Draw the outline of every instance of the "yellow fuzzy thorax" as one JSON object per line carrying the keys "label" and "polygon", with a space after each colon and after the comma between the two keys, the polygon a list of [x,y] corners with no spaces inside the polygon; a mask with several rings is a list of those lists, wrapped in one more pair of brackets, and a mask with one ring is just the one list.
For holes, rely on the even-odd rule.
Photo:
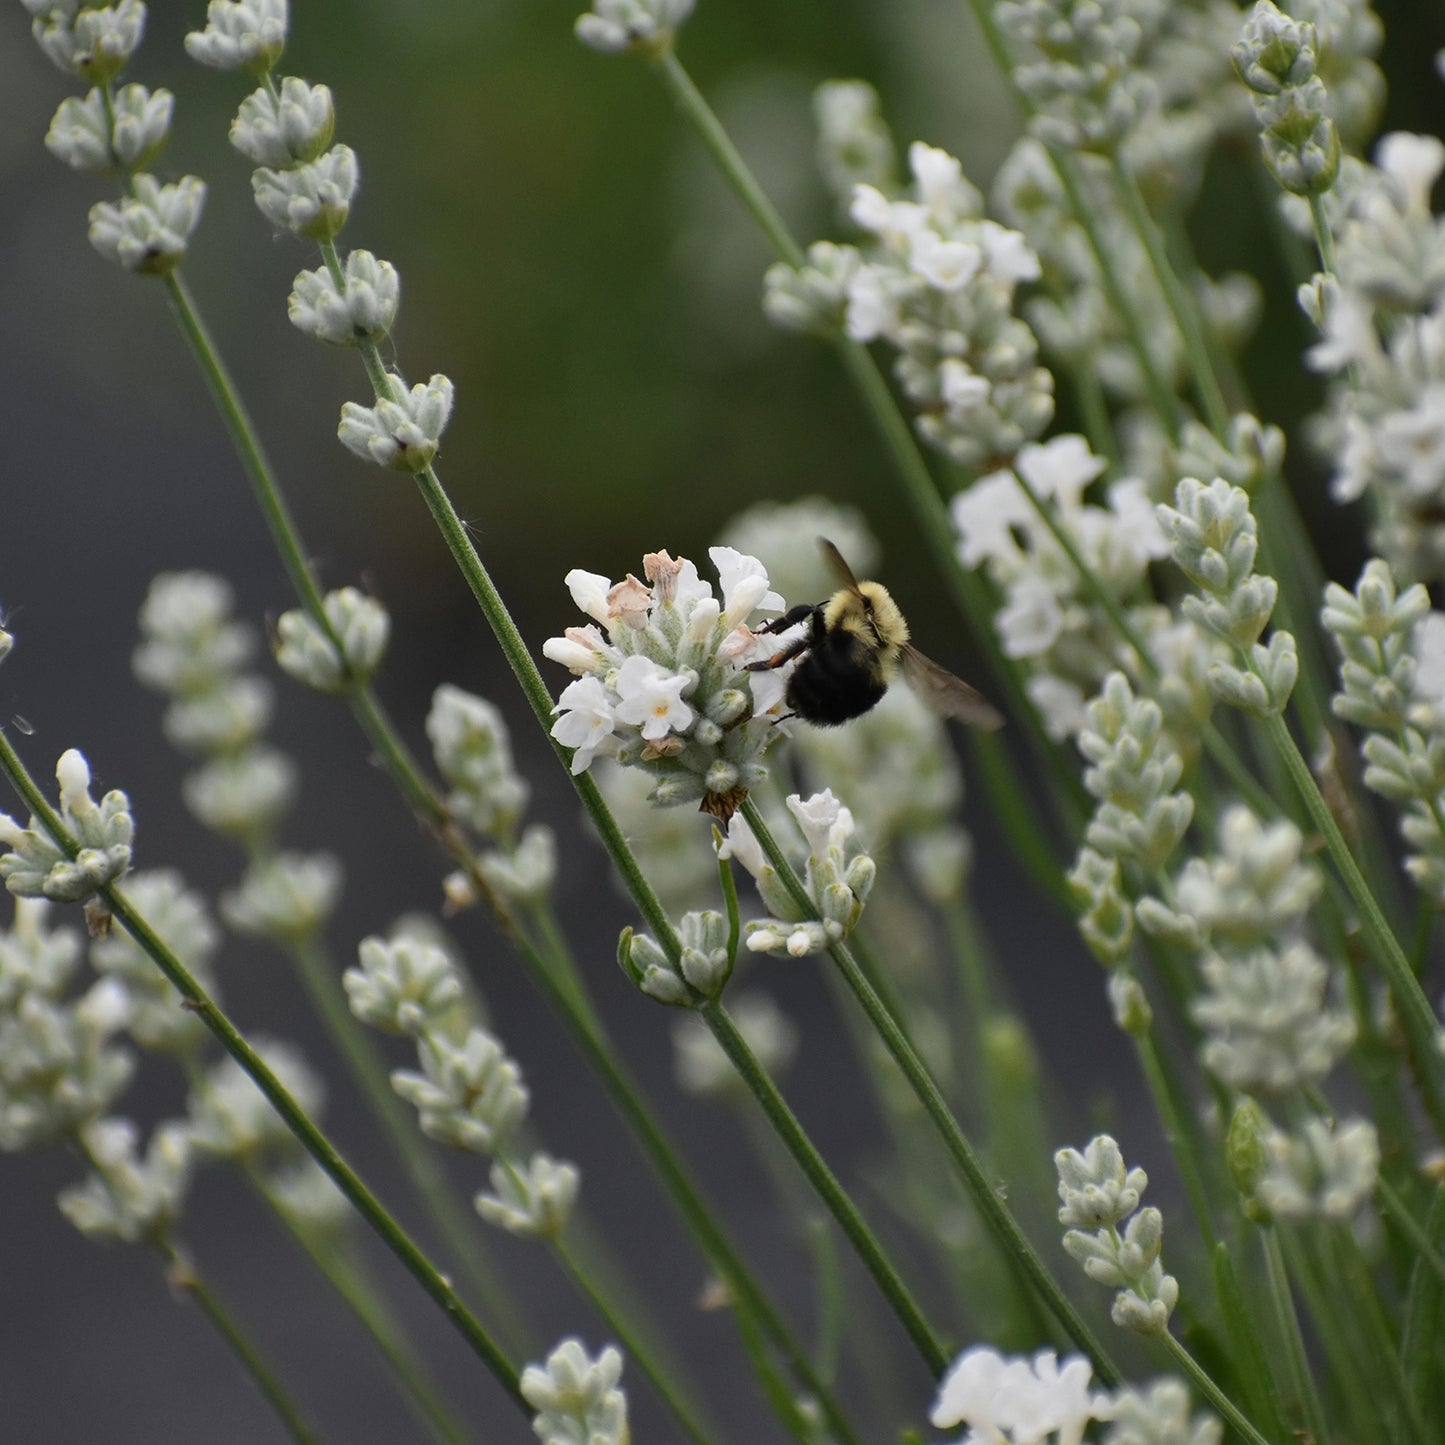
{"label": "yellow fuzzy thorax", "polygon": [[838,629],[855,635],[871,646],[890,653],[906,644],[910,637],[910,629],[901,611],[885,587],[877,582],[867,581],[859,584],[857,593],[847,588],[839,589],[824,606],[824,625],[827,630]]}

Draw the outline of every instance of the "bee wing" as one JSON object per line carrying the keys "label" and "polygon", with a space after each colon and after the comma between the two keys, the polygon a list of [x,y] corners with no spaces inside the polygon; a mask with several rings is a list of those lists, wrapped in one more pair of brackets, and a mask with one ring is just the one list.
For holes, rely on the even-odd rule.
{"label": "bee wing", "polygon": [[816,539],[828,565],[845,587],[855,595],[861,595],[860,586],[850,567],[835,545],[825,538],[820,536]]}
{"label": "bee wing", "polygon": [[903,676],[923,702],[936,712],[990,732],[1002,726],[1004,719],[978,691],[927,657],[909,643],[900,648],[900,663]]}

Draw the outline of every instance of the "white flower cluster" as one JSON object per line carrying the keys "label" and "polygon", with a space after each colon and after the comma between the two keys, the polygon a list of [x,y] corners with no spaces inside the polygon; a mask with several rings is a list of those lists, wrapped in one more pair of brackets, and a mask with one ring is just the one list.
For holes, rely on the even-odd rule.
{"label": "white flower cluster", "polygon": [[[126,931],[113,929],[107,936],[91,941],[90,960],[97,972],[117,980],[129,1000],[127,1030],[140,1046],[193,1059],[208,1032],[198,1013],[186,1008],[173,985],[148,954]],[[220,939],[204,897],[186,887],[180,874],[169,869],[138,872],[127,878],[126,894],[129,901],[214,1000],[218,993],[210,963]]]}
{"label": "white flower cluster", "polygon": [[[1175,791],[1185,767],[1180,751],[1163,724],[1163,711],[1152,699],[1136,697],[1122,672],[1109,675],[1100,694],[1089,705],[1077,742],[1088,763],[1083,783],[1098,802],[1069,881],[1081,908],[1080,929],[1087,943],[1106,968],[1122,969],[1133,941],[1133,914],[1123,889],[1122,864],[1133,861],[1150,874],[1159,874],[1188,829],[1193,815],[1193,799],[1187,791]],[[1139,1012],[1140,1000],[1132,994],[1127,1001],[1115,999],[1120,1024],[1133,1033],[1135,1023],[1147,1028],[1148,1019]],[[1111,989],[1127,989],[1126,974],[1111,980]]]}
{"label": "white flower cluster", "polygon": [[1117,148],[1126,137],[1152,117],[1157,104],[1153,80],[1139,67],[1140,56],[1155,36],[1169,7],[1159,0],[999,0],[994,14],[1014,56],[1013,79],[1036,110],[1029,128],[1049,144],[1065,149],[1107,152]]}
{"label": "white flower cluster", "polygon": [[691,802],[725,820],[766,773],[760,757],[777,737],[788,668],[746,673],[746,663],[767,658],[776,650],[770,638],[758,638],[746,623],[756,610],[782,612],[784,605],[757,559],[723,546],[709,551],[721,583],[721,604],[692,562],[661,551],[645,556],[642,567],[649,586],[630,575],[621,583],[575,568],[565,578],[575,604],[593,621],[545,641],[543,654],[577,674],[558,699],[552,738],[573,750],[572,773],[585,772],[595,756],[612,756],[657,778],[651,801],[664,806]]}
{"label": "white flower cluster", "polygon": [[179,1215],[190,1180],[194,1154],[190,1130],[185,1123],[173,1121],[156,1126],[142,1158],[137,1128],[130,1120],[113,1118],[89,1122],[79,1129],[79,1140],[93,1168],[85,1180],[62,1191],[58,1202],[63,1213],[87,1236],[131,1243],[164,1238]]}
{"label": "white flower cluster", "polygon": [[856,840],[853,814],[827,788],[805,800],[795,793],[787,798],[787,805],[801,831],[808,850],[802,880],[813,907],[810,914],[802,913],[743,818],[736,816],[729,823],[727,838],[719,857],[735,859],[751,874],[770,917],[746,923],[744,933],[748,950],[798,958],[824,952],[847,937],[858,921],[876,876],[876,864]]}
{"label": "white flower cluster", "polygon": [[1205,1412],[1190,1418],[1188,1390],[1180,1380],[1165,1378],[1140,1391],[1124,1386],[1114,1393],[1089,1391],[1093,1368],[1082,1355],[1071,1355],[1060,1364],[1053,1350],[1041,1351],[1031,1357],[1005,1356],[988,1345],[977,1345],[960,1354],[942,1379],[929,1419],[941,1430],[965,1424],[969,1431],[959,1445],[1080,1445],[1091,1424],[1108,1422],[1102,1445],[1220,1445],[1223,1424]]}
{"label": "white flower cluster", "polygon": [[590,48],[604,54],[632,54],[651,59],[659,58],[672,48],[676,31],[691,13],[695,0],[594,0],[593,9],[578,17],[574,27],[577,38]]}
{"label": "white flower cluster", "polygon": [[91,775],[87,762],[79,750],[69,749],[57,760],[56,775],[59,786],[59,820],[80,845],[73,860],[34,818],[27,828],[0,812],[0,846],[9,850],[0,856],[0,877],[13,895],[67,902],[84,902],[93,932],[102,933],[108,925],[108,914],[98,895],[100,889],[119,882],[129,869],[134,825],[127,796],[120,790],[109,790],[97,804],[90,796]]}
{"label": "white flower cluster", "polygon": [[1254,572],[1258,532],[1246,492],[1219,477],[1207,484],[1187,476],[1178,483],[1173,506],[1159,505],[1157,512],[1175,562],[1204,595],[1184,597],[1181,609],[1189,620],[1227,645],[1237,661],[1216,660],[1208,666],[1208,683],[1216,698],[1260,717],[1280,715],[1289,700],[1299,671],[1295,637],[1276,627],[1267,646],[1258,642],[1277,602],[1278,586],[1273,578]]}
{"label": "white flower cluster", "polygon": [[277,618],[276,664],[297,681],[321,691],[342,692],[368,681],[379,665],[390,635],[390,619],[382,603],[355,588],[343,587],[327,594],[322,604],[326,624],[325,628],[305,609],[291,609]]}
{"label": "white flower cluster", "polygon": [[1058,1218],[1066,1227],[1063,1247],[1082,1264],[1090,1278],[1118,1290],[1111,1311],[1116,1325],[1146,1334],[1163,1334],[1179,1294],[1178,1281],[1163,1272],[1160,1256],[1162,1241],[1162,1214],[1151,1206],[1140,1209],[1140,1198],[1149,1180],[1142,1169],[1127,1170],[1116,1142],[1106,1134],[1095,1137],[1082,1153],[1065,1147],[1054,1154],[1062,1203]]}
{"label": "white flower cluster", "polygon": [[520,1392],[537,1413],[532,1424],[535,1433],[544,1445],[630,1445],[626,1397],[619,1384],[624,1358],[615,1346],[606,1346],[593,1360],[579,1340],[570,1337],[556,1347],[543,1365],[530,1364],[522,1371]]}
{"label": "white flower cluster", "polygon": [[965,1424],[970,1430],[964,1442],[988,1442],[992,1445],[1079,1445],[1090,1422],[1111,1418],[1110,1396],[1089,1391],[1093,1368],[1082,1355],[1069,1356],[1060,1364],[1054,1350],[1043,1350],[1031,1357],[1006,1357],[990,1346],[973,1346],[959,1355],[941,1381],[930,1416],[931,1423],[941,1430]]}
{"label": "white flower cluster", "polygon": [[1445,902],[1445,712],[1441,705],[1445,698],[1445,615],[1432,611],[1426,587],[1419,583],[1398,594],[1388,563],[1374,558],[1367,563],[1353,592],[1332,583],[1327,586],[1321,620],[1341,654],[1341,689],[1332,700],[1334,713],[1368,731],[1362,745],[1365,785],[1403,808],[1400,826],[1410,850],[1404,866],[1421,890]]}
{"label": "white flower cluster", "polygon": [[199,222],[206,197],[205,183],[193,175],[165,185],[145,171],[168,140],[175,101],[172,93],[132,83],[117,90],[112,85],[142,39],[147,11],[141,0],[118,0],[114,5],[31,4],[33,33],[42,50],[61,69],[80,77],[93,86],[83,98],[66,98],[57,109],[45,138],[46,147],[63,163],[81,172],[124,175],[128,193],[116,202],[98,202],[89,212],[89,239],[99,254],[136,273],[165,275],[178,265]]}
{"label": "white flower cluster", "polygon": [[401,930],[388,939],[369,937],[358,947],[359,966],[348,969],[342,979],[354,1014],[371,1026],[415,1039],[421,1071],[397,1070],[391,1075],[394,1090],[418,1109],[420,1126],[427,1135],[453,1147],[494,1157],[490,1177],[494,1193],[476,1195],[474,1203],[482,1217],[515,1234],[556,1240],[564,1227],[580,1186],[577,1167],[540,1152],[524,1163],[510,1155],[509,1140],[526,1116],[530,1097],[519,1068],[492,1034],[477,1022],[459,966],[444,949]]}
{"label": "white flower cluster", "polygon": [[1004,597],[994,622],[1005,655],[1029,662],[1027,690],[1052,738],[1072,737],[1084,723],[1084,702],[1118,666],[1137,671],[1139,663],[1121,643],[1114,625],[1085,591],[1078,570],[1040,514],[1042,506],[1144,640],[1160,670],[1177,680],[1165,700],[1180,717],[1200,714],[1193,682],[1206,668],[1209,647],[1191,626],[1182,626],[1164,609],[1132,602],[1146,580],[1148,564],[1168,554],[1168,545],[1143,481],[1132,478],[1117,479],[1108,488],[1105,506],[1083,500],[1085,492],[1107,467],[1081,436],[1070,434],[1021,448],[1011,468],[984,476],[954,498],[951,511],[959,537],[959,559],[966,568],[984,567]]}
{"label": "white flower cluster", "polygon": [[77,997],[66,997],[82,952],[74,930],[46,931],[46,903],[18,900],[15,922],[9,933],[0,933],[0,1151],[28,1149],[69,1137],[81,1126],[103,1114],[130,1080],[134,1065],[133,1055],[112,1041],[127,1023],[128,1007],[125,992],[115,980],[101,979]]}
{"label": "white flower cluster", "polygon": [[1323,337],[1305,356],[1312,369],[1333,376],[1329,404],[1317,427],[1320,447],[1336,461],[1332,487],[1336,499],[1347,502],[1368,493],[1373,503],[1370,542],[1404,579],[1431,582],[1445,576],[1445,523],[1439,519],[1445,502],[1445,221],[1431,210],[1431,191],[1445,164],[1445,145],[1435,137],[1393,132],[1378,143],[1374,166],[1345,166],[1338,187],[1339,205],[1326,208],[1336,247],[1335,275],[1320,275],[1300,290],[1300,303]]}
{"label": "white flower cluster", "polygon": [[768,270],[763,308],[776,323],[830,335],[842,328],[854,342],[885,340],[898,350],[894,372],[914,409],[919,433],[931,444],[964,466],[1015,453],[1045,429],[1054,411],[1052,376],[1036,363],[1037,342],[1026,324],[1012,314],[1016,287],[1039,276],[1038,260],[1021,235],[985,217],[982,195],[964,177],[956,157],[917,141],[908,150],[913,182],[908,199],[891,199],[874,185],[856,185],[850,210],[851,221],[870,238],[863,248],[817,243],[801,270],[780,263]]}
{"label": "white flower cluster", "polygon": [[[893,135],[883,115],[878,93],[865,81],[849,79],[824,81],[814,92],[813,109],[818,138],[817,158],[820,174],[837,202],[843,219],[847,220],[856,185],[867,185],[889,195],[897,189],[897,152]],[[846,557],[855,555],[839,543]],[[833,532],[823,532],[832,539]]]}
{"label": "white flower cluster", "polygon": [[206,25],[202,31],[189,33],[184,40],[187,53],[199,63],[221,70],[243,69],[265,76],[280,57],[287,39],[288,21],[288,0],[209,0]]}
{"label": "white flower cluster", "polygon": [[[485,700],[446,683],[435,691],[425,727],[439,771],[451,786],[445,802],[451,814],[460,823],[494,845],[479,857],[479,866],[488,886],[505,902],[533,909],[549,896],[556,873],[556,845],[553,830],[539,822],[520,828],[530,791],[513,760],[508,732],[500,711]],[[469,897],[472,884],[459,873],[448,880],[448,896],[455,899]]]}

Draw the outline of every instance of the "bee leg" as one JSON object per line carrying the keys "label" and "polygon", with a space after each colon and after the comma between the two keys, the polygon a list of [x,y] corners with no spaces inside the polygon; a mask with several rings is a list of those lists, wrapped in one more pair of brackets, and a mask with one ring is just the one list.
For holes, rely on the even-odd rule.
{"label": "bee leg", "polygon": [[770,622],[753,630],[759,634],[773,634],[782,632],[820,613],[821,609],[816,604],[800,604],[795,606],[786,613],[774,619]]}

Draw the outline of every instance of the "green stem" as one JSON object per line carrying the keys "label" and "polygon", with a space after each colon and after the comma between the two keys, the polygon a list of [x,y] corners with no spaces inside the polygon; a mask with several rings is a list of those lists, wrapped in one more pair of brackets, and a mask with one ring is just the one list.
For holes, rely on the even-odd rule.
{"label": "green stem", "polygon": [[1310,1436],[1317,1445],[1328,1445],[1330,1434],[1326,1424],[1327,1416],[1311,1372],[1278,1233],[1274,1226],[1263,1226],[1261,1233],[1266,1262],[1266,1275],[1277,1328],[1283,1345],[1291,1384],[1308,1426]]}
{"label": "green stem", "polygon": [[[327,1136],[304,1111],[258,1053],[114,883],[99,890],[113,915],[157,965],[226,1051],[260,1088],[285,1124],[444,1314],[528,1419],[533,1412],[520,1393],[518,1372],[473,1314],[465,1307],[450,1283],[354,1171]],[[73,860],[81,848],[32,779],[4,733],[0,729],[0,764],[15,790],[60,850]]]}
{"label": "green stem", "polygon": [[1440,1285],[1445,1287],[1445,1255],[1433,1242],[1425,1227],[1420,1224],[1401,1195],[1388,1181],[1381,1177],[1377,1184],[1377,1192],[1384,1211],[1408,1238],[1420,1265],[1434,1272]]}
{"label": "green stem", "polygon": [[[1251,1445],[1271,1445],[1186,1348],[1167,1330],[1158,1336],[1175,1362],[1189,1378],[1215,1411],[1235,1432]],[[1276,1440],[1272,1445],[1285,1445],[1284,1440]]]}
{"label": "green stem", "polygon": [[[998,1194],[928,1071],[900,1027],[867,982],[846,944],[838,944],[830,951],[841,975],[892,1055],[955,1162],[979,1212],[1010,1260],[1014,1260],[1069,1337],[1089,1356],[1105,1386],[1115,1386],[1121,1377],[1112,1359],[1057,1283]],[[817,918],[817,909],[751,799],[742,804],[743,816],[778,875],[804,916]]]}
{"label": "green stem", "polygon": [[1212,1261],[1215,1285],[1230,1356],[1251,1412],[1263,1421],[1268,1434],[1280,1440],[1289,1439],[1271,1364],[1271,1359],[1243,1297],[1234,1270],[1228,1247],[1222,1241],[1214,1246]]}
{"label": "green stem", "polygon": [[1360,870],[1284,719],[1275,714],[1266,720],[1266,728],[1334,862],[1359,913],[1370,948],[1385,975],[1401,1015],[1415,1065],[1419,1071],[1422,1099],[1438,1133],[1445,1137],[1445,1105],[1441,1098],[1439,1057],[1434,1041],[1439,1025],[1422,988]]}
{"label": "green stem", "polygon": [[318,1438],[281,1381],[219,1299],[199,1275],[190,1259],[170,1240],[158,1240],[154,1246],[166,1264],[169,1283],[175,1289],[185,1291],[196,1303],[273,1408],[292,1439],[300,1445],[316,1445]]}
{"label": "green stem", "polygon": [[709,1001],[697,1010],[765,1113],[773,1127],[851,1243],[935,1378],[942,1375],[951,1357],[923,1315],[922,1309],[884,1252],[875,1235],[812,1142],[721,1004]]}

